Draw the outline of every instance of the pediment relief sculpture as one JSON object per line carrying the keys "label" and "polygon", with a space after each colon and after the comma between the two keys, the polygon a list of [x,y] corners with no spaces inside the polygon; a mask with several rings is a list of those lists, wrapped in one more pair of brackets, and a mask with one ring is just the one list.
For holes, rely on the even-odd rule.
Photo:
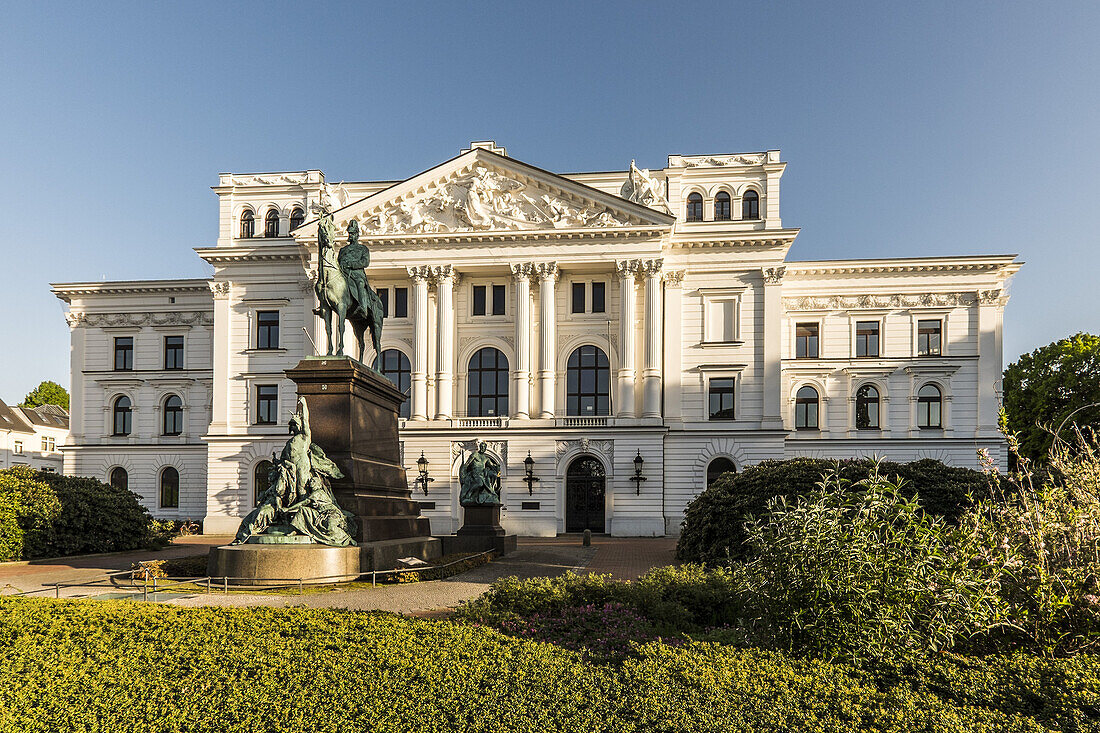
{"label": "pediment relief sculpture", "polygon": [[628,178],[622,187],[620,193],[622,197],[632,202],[653,208],[664,213],[672,213],[664,195],[664,186],[662,182],[650,173],[649,169],[638,169],[634,160],[631,160]]}
{"label": "pediment relief sculpture", "polygon": [[527,230],[627,226],[635,223],[605,207],[567,200],[483,166],[476,166],[419,197],[388,203],[380,212],[364,214],[361,218],[364,234],[430,233],[496,230]]}

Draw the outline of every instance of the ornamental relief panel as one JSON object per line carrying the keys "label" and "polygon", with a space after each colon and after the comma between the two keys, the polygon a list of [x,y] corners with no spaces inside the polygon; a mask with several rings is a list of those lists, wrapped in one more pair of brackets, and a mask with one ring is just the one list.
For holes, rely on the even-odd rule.
{"label": "ornamental relief panel", "polygon": [[443,183],[425,195],[389,203],[380,212],[363,214],[360,218],[364,234],[431,233],[471,231],[625,226],[634,223],[607,208],[568,200],[481,166],[475,168]]}
{"label": "ornamental relief panel", "polygon": [[147,313],[97,313],[69,312],[65,317],[69,327],[130,327],[153,326],[212,326],[214,322],[214,314],[208,311],[192,311],[188,312]]}
{"label": "ornamental relief panel", "polygon": [[973,292],[960,292],[958,293],[933,293],[906,295],[877,295],[871,294],[844,296],[812,296],[783,298],[784,310],[791,311],[842,310],[875,309],[892,308],[896,309],[930,307],[949,307],[973,305],[978,299]]}
{"label": "ornamental relief panel", "polygon": [[563,456],[572,450],[578,450],[582,453],[597,453],[606,457],[610,465],[614,465],[614,440],[595,440],[586,438],[574,440],[556,440],[556,458],[560,462]]}
{"label": "ornamental relief panel", "polygon": [[451,441],[451,458],[452,466],[457,470],[460,458],[463,462],[468,456],[477,451],[479,443],[485,443],[487,451],[500,458],[502,463],[501,467],[502,475],[506,473],[508,454],[508,440],[485,440],[473,439],[461,441]]}

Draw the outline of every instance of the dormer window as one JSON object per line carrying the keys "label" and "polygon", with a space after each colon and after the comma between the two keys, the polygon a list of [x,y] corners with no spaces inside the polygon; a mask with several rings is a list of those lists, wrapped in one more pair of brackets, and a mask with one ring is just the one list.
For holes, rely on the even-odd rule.
{"label": "dormer window", "polygon": [[277,211],[272,209],[267,212],[265,219],[265,237],[269,238],[278,237],[279,225],[279,215]]}
{"label": "dormer window", "polygon": [[693,193],[688,196],[687,202],[686,221],[691,222],[696,222],[703,221],[703,199],[700,193]]}
{"label": "dormer window", "polygon": [[715,196],[715,215],[714,217],[716,221],[727,221],[731,219],[731,198],[729,192],[721,191]]}
{"label": "dormer window", "polygon": [[255,218],[253,212],[247,209],[241,216],[240,227],[240,238],[253,238],[255,231]]}
{"label": "dormer window", "polygon": [[755,220],[760,218],[759,213],[759,196],[756,191],[750,190],[745,192],[742,198],[742,219],[749,220]]}
{"label": "dormer window", "polygon": [[304,223],[305,219],[304,211],[300,208],[293,208],[290,218],[290,229],[292,230],[300,226]]}

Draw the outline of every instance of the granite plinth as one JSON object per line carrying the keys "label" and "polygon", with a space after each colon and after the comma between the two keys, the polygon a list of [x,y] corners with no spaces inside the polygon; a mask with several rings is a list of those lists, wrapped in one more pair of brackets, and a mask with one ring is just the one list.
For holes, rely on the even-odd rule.
{"label": "granite plinth", "polygon": [[501,505],[474,505],[463,505],[464,520],[463,524],[456,534],[460,535],[481,536],[505,536],[505,531],[500,524]]}
{"label": "granite plinth", "polygon": [[321,584],[354,580],[361,575],[361,550],[359,546],[338,547],[316,544],[305,545],[287,544],[239,544],[212,548],[208,557],[208,574],[215,578],[228,577],[230,585],[265,585],[296,582],[300,579],[305,583]]}
{"label": "granite plinth", "polygon": [[438,536],[444,555],[460,554],[471,555],[491,550],[495,550],[503,556],[515,551],[517,547],[517,535],[463,535],[455,534]]}

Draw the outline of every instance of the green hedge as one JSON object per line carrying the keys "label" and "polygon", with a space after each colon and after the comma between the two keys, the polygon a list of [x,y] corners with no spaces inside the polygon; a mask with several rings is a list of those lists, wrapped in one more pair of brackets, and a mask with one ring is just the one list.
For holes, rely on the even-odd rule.
{"label": "green hedge", "polygon": [[163,547],[173,533],[169,523],[156,522],[141,504],[137,494],[90,478],[70,477],[43,471],[35,471],[24,465],[0,470],[0,561]]}
{"label": "green hedge", "polygon": [[0,599],[0,733],[164,731],[276,732],[415,731],[826,731],[959,732],[1095,730],[1100,671],[1097,659],[1080,657],[1068,662],[1007,658],[975,662],[980,676],[945,663],[911,681],[895,669],[878,676],[842,665],[792,659],[777,653],[698,644],[676,649],[654,642],[620,665],[588,665],[578,654],[540,643],[512,639],[484,627],[383,614],[309,609],[190,609],[118,602]]}
{"label": "green hedge", "polygon": [[[796,458],[788,460],[769,460],[747,468],[742,472],[725,474],[687,507],[677,547],[677,557],[681,562],[724,563],[728,556],[734,559],[746,559],[744,523],[748,517],[765,513],[767,500],[778,495],[790,499],[808,494],[823,477],[838,466],[838,462],[824,459]],[[902,492],[909,497],[916,493],[922,506],[931,513],[953,522],[971,505],[968,494],[977,499],[988,497],[990,489],[988,478],[979,471],[948,466],[937,460],[925,459],[909,463],[880,462],[880,473],[885,477],[900,477],[907,483]],[[854,483],[869,476],[874,465],[869,459],[839,461],[840,476]]]}

